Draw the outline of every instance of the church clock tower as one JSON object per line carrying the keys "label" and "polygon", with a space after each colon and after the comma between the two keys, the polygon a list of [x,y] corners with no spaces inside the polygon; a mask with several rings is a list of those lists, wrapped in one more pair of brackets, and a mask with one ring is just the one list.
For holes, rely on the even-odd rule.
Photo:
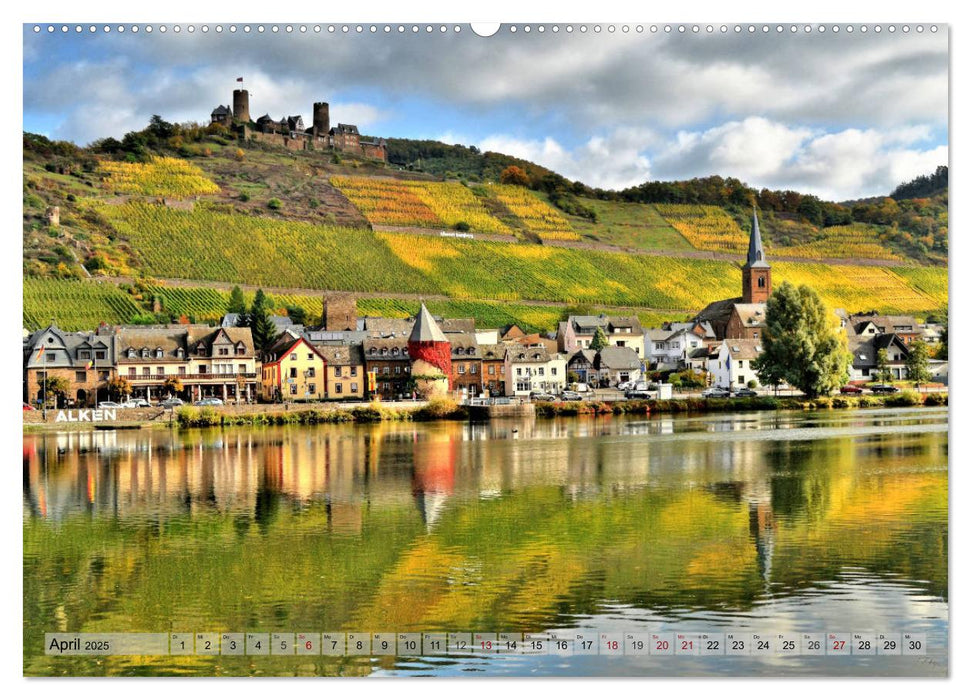
{"label": "church clock tower", "polygon": [[753,208],[753,222],[746,261],[742,269],[742,296],[744,304],[765,303],[771,293],[771,268],[765,258],[758,221],[757,214]]}

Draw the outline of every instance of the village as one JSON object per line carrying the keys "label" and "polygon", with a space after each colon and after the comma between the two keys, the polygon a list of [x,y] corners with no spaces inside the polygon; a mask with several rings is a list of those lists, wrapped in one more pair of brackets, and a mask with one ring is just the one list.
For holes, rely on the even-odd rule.
{"label": "village", "polygon": [[[339,401],[395,401],[446,396],[462,403],[511,399],[541,401],[672,397],[672,391],[699,392],[706,397],[754,396],[780,387],[762,387],[752,363],[761,354],[767,301],[772,291],[771,267],[764,253],[757,217],[754,213],[740,296],[711,303],[689,320],[645,329],[636,316],[570,315],[553,331],[527,333],[515,325],[490,329],[476,328],[473,318],[435,318],[424,305],[414,318],[359,317],[354,295],[343,293],[324,294],[320,326],[298,325],[286,316],[271,316],[276,340],[261,353],[240,314],[226,314],[218,326],[183,324],[99,327],[89,332],[64,332],[53,321],[48,327],[24,334],[24,411],[43,407],[96,408],[174,407],[187,403],[205,405]],[[942,326],[908,317],[840,311],[836,310],[853,359],[844,393],[897,392],[893,382],[907,381],[909,348],[918,340],[932,347],[941,342]],[[928,368],[931,382],[947,385],[947,361],[931,359]]]}

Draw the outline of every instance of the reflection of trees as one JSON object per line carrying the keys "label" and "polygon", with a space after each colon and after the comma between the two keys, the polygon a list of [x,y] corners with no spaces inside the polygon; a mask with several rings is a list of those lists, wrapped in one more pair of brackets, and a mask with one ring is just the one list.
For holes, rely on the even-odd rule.
{"label": "reflection of trees", "polygon": [[[214,439],[209,446],[170,444],[158,436],[127,450],[25,450],[25,593],[25,635],[55,626],[48,600],[60,600],[70,627],[81,630],[90,619],[120,629],[165,627],[254,628],[272,620],[281,628],[332,629],[350,625],[399,626],[401,630],[446,626],[507,629],[547,627],[598,611],[605,600],[657,610],[747,610],[759,604],[769,582],[778,596],[838,577],[848,568],[905,578],[931,595],[947,595],[947,476],[934,468],[946,464],[946,435],[934,433],[810,441],[662,441],[663,435],[600,440],[578,439],[569,421],[557,426],[561,439],[468,440],[461,425],[354,427],[248,432],[246,440]],[[448,501],[434,513],[432,499]]]}

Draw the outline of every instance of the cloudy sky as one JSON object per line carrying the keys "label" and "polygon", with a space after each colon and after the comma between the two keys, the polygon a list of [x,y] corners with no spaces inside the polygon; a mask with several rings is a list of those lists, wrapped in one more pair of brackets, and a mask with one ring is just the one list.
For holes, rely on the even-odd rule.
{"label": "cloudy sky", "polygon": [[836,200],[887,193],[897,184],[948,162],[948,32],[823,32],[757,32],[671,33],[586,31],[510,32],[508,26],[490,38],[477,37],[464,25],[461,32],[383,33],[314,33],[232,33],[225,31],[109,33],[24,31],[24,129],[83,144],[143,127],[154,113],[170,121],[207,121],[213,106],[228,103],[240,75],[251,93],[251,116],[302,114],[309,122],[313,101],[330,101],[332,122],[355,123],[369,135],[435,139],[477,146],[530,159],[590,185],[617,189],[652,179],[677,179],[714,174],[737,177],[756,187],[792,188]]}

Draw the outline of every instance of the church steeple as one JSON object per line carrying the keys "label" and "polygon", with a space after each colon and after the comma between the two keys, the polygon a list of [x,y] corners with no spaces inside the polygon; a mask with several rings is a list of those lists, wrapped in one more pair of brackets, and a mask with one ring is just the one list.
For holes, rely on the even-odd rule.
{"label": "church steeple", "polygon": [[746,262],[743,267],[743,303],[765,303],[771,293],[771,269],[765,257],[758,220],[757,213],[753,206],[753,222],[750,237]]}

